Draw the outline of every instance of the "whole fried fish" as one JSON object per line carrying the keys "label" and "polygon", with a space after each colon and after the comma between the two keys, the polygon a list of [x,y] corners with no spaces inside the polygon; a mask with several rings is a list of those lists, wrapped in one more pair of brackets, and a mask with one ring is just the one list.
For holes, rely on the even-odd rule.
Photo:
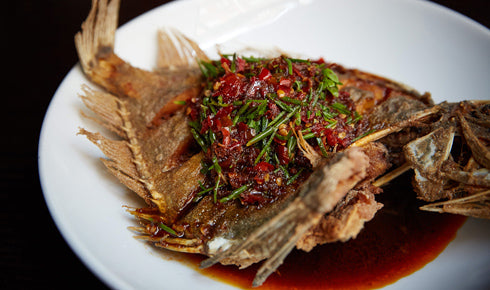
{"label": "whole fried fish", "polygon": [[[147,208],[128,208],[129,212],[139,219],[141,226],[131,228],[140,234],[138,238],[149,241],[159,247],[177,251],[203,254],[211,257],[201,265],[207,267],[215,263],[234,264],[243,268],[265,259],[254,281],[254,286],[261,285],[295,246],[307,251],[319,244],[353,239],[382,205],[374,200],[381,189],[371,183],[391,166],[386,146],[374,141],[407,127],[415,116],[433,105],[429,94],[422,95],[410,88],[384,78],[324,61],[299,60],[283,56],[271,59],[242,58],[236,55],[222,55],[221,60],[211,62],[197,44],[177,31],[159,32],[159,57],[156,71],[147,71],[133,67],[114,53],[114,38],[120,1],[94,0],[91,10],[75,40],[82,68],[88,78],[104,90],[97,90],[84,86],[82,100],[96,115],[95,120],[119,136],[118,140],[108,139],[100,134],[81,129],[80,133],[98,146],[107,158],[101,160],[116,178],[146,201]],[[377,112],[378,107],[388,108],[394,99],[405,107],[402,125],[387,117],[386,111]]]}

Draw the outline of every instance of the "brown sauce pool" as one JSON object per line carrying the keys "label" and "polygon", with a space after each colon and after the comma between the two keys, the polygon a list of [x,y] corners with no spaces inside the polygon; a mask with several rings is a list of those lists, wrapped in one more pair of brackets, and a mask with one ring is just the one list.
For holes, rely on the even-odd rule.
{"label": "brown sauce pool", "polygon": [[[364,229],[357,238],[345,243],[335,243],[318,246],[308,253],[297,250],[293,251],[275,273],[273,273],[259,289],[367,289],[383,287],[415,272],[437,257],[455,237],[458,229],[464,224],[466,217],[455,215],[424,212],[417,209],[422,204],[417,201],[408,181],[399,178],[394,185],[384,188],[384,193],[380,194],[376,199],[385,205],[376,215],[374,219],[366,224]],[[202,274],[217,280],[242,288],[250,288],[256,272],[260,265],[255,265],[243,270],[239,270],[234,266],[215,265],[209,269],[198,269],[198,265],[204,258],[197,255],[185,255],[185,261]]]}

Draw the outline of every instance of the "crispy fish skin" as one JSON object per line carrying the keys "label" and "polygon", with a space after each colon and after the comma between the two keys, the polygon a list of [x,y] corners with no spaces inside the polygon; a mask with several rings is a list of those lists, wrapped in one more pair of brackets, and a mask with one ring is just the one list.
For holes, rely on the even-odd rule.
{"label": "crispy fish skin", "polygon": [[[94,134],[82,129],[81,134],[85,135],[105,153],[109,159],[103,161],[110,171],[124,184],[141,196],[149,205],[158,207],[165,216],[165,222],[170,223],[177,219],[184,201],[192,199],[192,194],[198,187],[197,181],[204,179],[195,163],[198,156],[193,159],[189,149],[192,145],[193,138],[187,125],[188,117],[181,106],[172,111],[167,109],[174,99],[189,98],[195,97],[199,91],[201,80],[201,75],[195,63],[187,59],[175,59],[179,73],[169,74],[171,62],[161,63],[170,67],[159,67],[167,73],[157,73],[135,68],[115,55],[113,49],[119,1],[112,1],[93,1],[93,6],[86,20],[82,25],[82,31],[75,36],[75,43],[83,71],[90,80],[104,88],[108,92],[99,92],[85,87],[82,99],[89,109],[96,113],[98,122],[120,136],[123,140],[113,141],[98,134]],[[166,175],[171,176],[180,171],[188,172],[194,178],[193,182],[168,184]],[[162,110],[167,110],[166,122],[156,122]],[[182,192],[188,196],[165,194],[169,192]],[[162,51],[170,51],[167,45]]]}
{"label": "crispy fish skin", "polygon": [[296,244],[296,248],[306,251],[310,251],[315,247],[322,244],[340,241],[345,242],[357,236],[363,228],[365,223],[373,219],[377,211],[384,206],[375,200],[375,195],[381,193],[382,189],[371,184],[373,180],[384,173],[391,165],[388,161],[388,152],[385,146],[380,143],[371,143],[366,146],[361,148],[362,152],[368,157],[369,163],[366,170],[366,177],[347,193],[345,197],[339,201],[332,212],[325,214],[318,224],[310,228]]}

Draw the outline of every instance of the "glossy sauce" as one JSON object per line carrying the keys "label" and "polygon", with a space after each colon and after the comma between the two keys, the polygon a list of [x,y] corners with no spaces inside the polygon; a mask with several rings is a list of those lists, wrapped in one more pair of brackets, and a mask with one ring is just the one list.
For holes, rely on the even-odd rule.
{"label": "glossy sauce", "polygon": [[[385,188],[385,192],[377,196],[377,200],[383,203],[384,207],[378,212],[373,220],[367,223],[357,238],[345,243],[335,243],[318,246],[308,253],[302,251],[294,250],[286,259],[276,272],[271,275],[259,289],[366,289],[382,287],[392,283],[416,271],[437,257],[455,237],[457,231],[464,223],[467,218],[457,215],[430,213],[417,210],[421,203],[415,199],[415,195],[410,189],[409,181],[400,182],[398,178],[397,185]],[[202,270],[197,268],[199,263],[203,258],[196,255],[187,255],[186,260],[198,271],[205,275],[241,288],[250,288],[256,272],[260,265],[255,265],[240,271],[237,267],[217,265],[209,269]]]}

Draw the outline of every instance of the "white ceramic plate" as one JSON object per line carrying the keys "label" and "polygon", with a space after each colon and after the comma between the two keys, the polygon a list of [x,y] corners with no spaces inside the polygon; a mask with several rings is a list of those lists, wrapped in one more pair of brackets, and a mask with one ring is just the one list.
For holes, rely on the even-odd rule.
{"label": "white ceramic plate", "polygon": [[[215,43],[225,43],[224,47],[274,47],[316,58],[321,56],[349,67],[355,67],[401,81],[422,91],[430,91],[436,101],[466,99],[489,99],[490,87],[490,31],[469,19],[449,10],[424,1],[371,0],[367,1],[313,1],[307,0],[285,1],[274,0],[260,1],[190,0],[171,3],[153,10],[135,19],[120,29],[116,36],[116,52],[135,66],[151,69],[155,63],[156,43],[156,30],[164,26],[173,26],[198,42],[211,56],[216,55]],[[81,118],[80,111],[83,107],[78,97],[81,85],[89,83],[77,64],[60,85],[47,111],[42,130],[39,147],[39,171],[45,198],[51,213],[62,234],[73,250],[95,274],[111,287],[122,289],[160,288],[175,289],[227,289],[232,287],[203,276],[178,262],[162,259],[160,252],[132,238],[133,234],[126,227],[135,223],[121,206],[125,205],[140,206],[138,199],[111,177],[97,159],[102,154],[83,137],[76,135],[79,127],[95,130],[101,130],[95,124]],[[386,288],[392,289],[442,289],[485,288],[490,283],[490,222],[470,219],[458,233],[457,237],[437,259],[415,273]]]}

